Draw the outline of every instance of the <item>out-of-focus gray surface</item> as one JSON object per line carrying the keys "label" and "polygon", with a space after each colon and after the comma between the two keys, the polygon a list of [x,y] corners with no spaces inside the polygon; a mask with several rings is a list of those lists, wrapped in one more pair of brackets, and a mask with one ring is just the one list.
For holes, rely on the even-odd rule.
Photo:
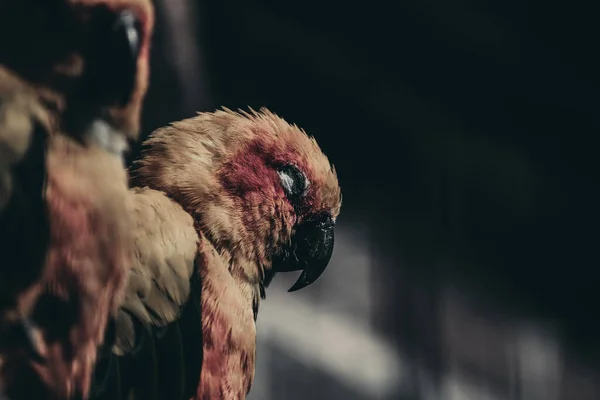
{"label": "out-of-focus gray surface", "polygon": [[258,359],[267,354],[264,362],[259,361],[255,387],[249,399],[315,398],[393,399],[399,396],[404,370],[397,349],[387,340],[375,331],[370,323],[372,307],[370,301],[372,295],[369,283],[373,269],[368,248],[368,234],[359,226],[340,222],[336,238],[336,246],[330,266],[318,284],[298,293],[286,293],[287,289],[293,284],[294,274],[279,274],[267,291],[267,299],[262,304],[257,323],[258,347]]}
{"label": "out-of-focus gray surface", "polygon": [[[255,384],[248,400],[292,399],[360,399],[491,400],[525,399],[532,400],[592,400],[600,397],[600,387],[597,373],[565,354],[552,324],[539,321],[524,320],[498,315],[488,308],[482,307],[472,295],[448,284],[441,289],[437,313],[440,319],[440,331],[435,333],[442,350],[443,368],[437,381],[418,361],[413,366],[403,353],[373,328],[369,298],[378,296],[368,284],[375,265],[368,250],[368,238],[357,226],[340,224],[337,249],[330,268],[323,280],[304,293],[289,294],[285,291],[293,282],[293,276],[280,276],[275,280],[261,309],[258,325],[258,359]],[[357,307],[355,299],[362,299],[363,303]],[[349,270],[348,274],[337,272]]]}

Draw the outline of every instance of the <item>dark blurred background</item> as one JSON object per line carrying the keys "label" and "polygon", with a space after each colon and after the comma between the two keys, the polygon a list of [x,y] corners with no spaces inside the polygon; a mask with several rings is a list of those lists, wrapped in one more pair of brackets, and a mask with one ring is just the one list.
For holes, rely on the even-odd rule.
{"label": "dark blurred background", "polygon": [[508,0],[444,0],[344,2],[339,1],[303,2],[157,0],[157,25],[152,56],[152,78],[144,115],[144,133],[173,121],[224,105],[230,108],[265,106],[314,135],[337,169],[344,196],[334,259],[321,281],[294,295],[285,292],[293,277],[277,277],[258,318],[258,366],[250,400],[299,399],[463,399],[600,400],[600,358],[597,290],[598,274],[598,193],[596,136],[599,131],[598,104],[600,60],[597,54],[600,27],[594,9],[576,3]]}

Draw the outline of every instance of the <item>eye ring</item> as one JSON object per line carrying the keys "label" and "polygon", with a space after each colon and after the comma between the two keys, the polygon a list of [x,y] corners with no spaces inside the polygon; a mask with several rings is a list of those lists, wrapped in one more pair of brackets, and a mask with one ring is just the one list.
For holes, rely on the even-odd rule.
{"label": "eye ring", "polygon": [[279,168],[277,172],[281,180],[281,184],[287,196],[291,199],[297,199],[305,195],[309,186],[309,182],[304,173],[298,169],[295,165],[288,164]]}

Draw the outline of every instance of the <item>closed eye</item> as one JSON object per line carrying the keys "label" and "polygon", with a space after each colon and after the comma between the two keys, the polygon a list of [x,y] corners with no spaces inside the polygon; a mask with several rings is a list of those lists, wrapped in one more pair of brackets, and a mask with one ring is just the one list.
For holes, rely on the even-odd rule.
{"label": "closed eye", "polygon": [[278,171],[279,177],[280,175],[281,184],[287,196],[291,199],[297,198],[301,197],[305,195],[308,187],[308,181],[305,176],[298,168],[293,165],[288,165],[281,167]]}

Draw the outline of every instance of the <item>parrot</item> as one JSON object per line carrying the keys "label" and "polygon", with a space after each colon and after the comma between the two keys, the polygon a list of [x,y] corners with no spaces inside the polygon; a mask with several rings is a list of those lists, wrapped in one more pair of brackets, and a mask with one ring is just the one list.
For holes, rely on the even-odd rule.
{"label": "parrot", "polygon": [[326,269],[333,252],[335,222],[340,212],[342,197],[335,169],[312,137],[267,109],[236,111],[224,108],[173,123],[156,130],[143,142],[140,156],[131,164],[129,205],[135,224],[136,255],[130,269],[125,294],[99,355],[90,391],[90,399],[238,400],[247,398],[254,376],[256,344],[256,323],[260,302],[266,298],[266,289],[276,274],[281,272],[302,271],[290,291],[296,291],[313,283]]}
{"label": "parrot", "polygon": [[124,157],[130,142],[138,138],[142,104],[148,84],[150,42],[153,30],[154,10],[150,0],[0,0],[0,387],[2,394],[13,400],[39,398],[57,399],[87,397],[99,346],[103,342],[111,316],[117,313],[127,283],[127,273],[135,253],[135,242],[131,232],[133,223],[128,205],[129,187]]}

